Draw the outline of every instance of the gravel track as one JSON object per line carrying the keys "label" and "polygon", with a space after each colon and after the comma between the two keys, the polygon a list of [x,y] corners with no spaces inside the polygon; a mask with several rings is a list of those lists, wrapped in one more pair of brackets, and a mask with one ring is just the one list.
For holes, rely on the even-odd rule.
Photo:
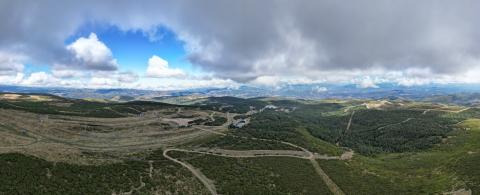
{"label": "gravel track", "polygon": [[[189,150],[190,149],[172,148],[164,149],[163,155],[164,157],[173,161],[185,167],[192,172],[193,175],[197,177],[212,194],[216,195],[217,194],[215,186],[211,180],[206,177],[203,173],[191,165],[185,162],[183,162],[168,155],[168,152],[173,151],[210,155],[233,158],[242,158],[269,157],[288,157],[306,159],[310,161],[315,171],[322,179],[333,194],[338,195],[343,195],[345,194],[337,184],[325,173],[316,160],[316,159],[335,160],[350,160],[353,156],[353,151],[346,152],[340,156],[335,156],[331,157],[324,155],[318,155],[302,147],[292,143],[282,141],[256,138],[245,137],[229,135],[240,139],[248,139],[266,141],[272,141],[281,143],[300,149],[300,151],[290,150],[234,150],[214,149],[204,148]],[[215,130],[207,129],[203,127],[198,127],[196,128],[211,133],[224,136],[228,134]],[[221,127],[228,127],[234,117],[227,113],[227,122]]]}

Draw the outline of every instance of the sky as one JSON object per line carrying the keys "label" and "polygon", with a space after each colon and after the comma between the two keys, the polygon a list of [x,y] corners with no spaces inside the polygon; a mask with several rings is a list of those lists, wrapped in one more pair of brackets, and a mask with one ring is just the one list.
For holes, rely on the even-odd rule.
{"label": "sky", "polygon": [[170,90],[212,87],[237,87],[243,85],[275,87],[288,84],[331,83],[349,83],[361,88],[376,88],[381,83],[392,83],[403,86],[415,86],[433,84],[463,83],[480,84],[480,1],[470,0],[447,1],[437,0],[370,0],[356,1],[334,0],[263,0],[226,1],[216,0],[194,1],[181,0],[169,1],[158,0],[154,1],[101,0],[67,1],[2,0],[0,4],[0,84],[28,86],[91,88],[124,88]]}

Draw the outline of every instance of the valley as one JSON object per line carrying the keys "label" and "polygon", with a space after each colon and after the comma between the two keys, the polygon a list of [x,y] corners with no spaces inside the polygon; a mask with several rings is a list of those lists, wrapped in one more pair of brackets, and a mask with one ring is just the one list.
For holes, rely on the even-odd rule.
{"label": "valley", "polygon": [[[44,94],[2,94],[0,100],[0,169],[1,177],[0,192],[8,194],[24,193],[111,194],[331,194],[462,194],[475,194],[479,192],[480,174],[475,167],[480,156],[480,108],[404,100],[312,100],[261,98],[246,99],[229,97],[200,98],[187,105],[177,105],[153,102],[136,101],[117,103],[63,98]],[[241,120],[249,121],[246,125],[238,127],[231,124]],[[27,185],[33,188],[21,188]]]}

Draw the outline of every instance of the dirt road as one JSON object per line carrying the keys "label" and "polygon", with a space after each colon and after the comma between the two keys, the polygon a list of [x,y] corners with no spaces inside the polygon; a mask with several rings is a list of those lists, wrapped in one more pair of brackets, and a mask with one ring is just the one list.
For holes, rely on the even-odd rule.
{"label": "dirt road", "polygon": [[[212,194],[216,194],[215,186],[206,176],[189,164],[173,158],[166,154],[170,151],[175,151],[191,153],[195,153],[234,158],[244,158],[267,157],[265,156],[274,157],[288,157],[306,159],[310,161],[315,171],[322,179],[333,194],[338,195],[343,195],[345,194],[337,184],[325,173],[316,160],[318,159],[329,160],[350,160],[353,156],[353,151],[348,151],[340,156],[334,156],[320,155],[312,152],[302,147],[295,144],[283,141],[238,136],[232,135],[228,135],[222,132],[218,129],[214,130],[206,127],[197,127],[197,129],[219,135],[224,136],[231,136],[240,139],[248,139],[281,143],[298,149],[300,150],[234,150],[216,149],[206,148],[188,149],[172,148],[164,150],[164,156],[173,161],[180,164],[190,170],[208,189]],[[227,115],[229,120],[222,127],[228,126],[234,116]],[[352,112],[349,124],[350,124],[353,116]]]}
{"label": "dirt road", "polygon": [[[200,148],[192,150],[173,148],[166,149],[162,152],[164,157],[186,168],[205,185],[212,195],[217,193],[214,183],[201,172],[188,163],[183,162],[168,155],[170,151],[190,152],[234,158],[249,158],[270,156],[275,157],[286,157],[299,158],[312,161],[312,165],[330,189],[336,194],[341,191],[338,187],[321,169],[315,159],[334,160],[343,160],[342,156],[329,156],[317,154],[295,144],[283,141],[231,135],[225,133],[236,115],[232,113],[226,113],[227,122],[220,126],[198,126],[174,129],[161,129],[157,126],[151,126],[147,124],[158,120],[154,117],[131,117],[116,119],[93,118],[66,116],[52,116],[47,120],[41,122],[41,115],[10,110],[0,113],[0,124],[4,124],[1,132],[13,137],[21,137],[28,140],[24,143],[0,148],[5,152],[23,149],[35,152],[35,148],[43,147],[47,148],[51,147],[84,151],[107,152],[122,152],[141,151],[146,149],[171,147],[201,137],[206,137],[215,134],[223,136],[231,136],[238,139],[247,139],[281,143],[299,149],[285,150],[248,150],[244,151]],[[88,131],[84,128],[87,124],[96,128],[103,128],[107,131]],[[149,178],[153,173],[153,167],[150,161]],[[121,130],[118,126],[125,126]],[[50,155],[47,151],[44,155]],[[23,128],[25,132],[21,132]]]}
{"label": "dirt road", "polygon": [[332,193],[336,195],[343,195],[345,194],[337,184],[332,180],[330,178],[323,170],[315,159],[311,158],[309,159],[316,172],[323,180]]}
{"label": "dirt road", "polygon": [[182,152],[204,154],[224,157],[237,158],[244,158],[267,157],[288,157],[306,159],[311,159],[334,160],[338,160],[342,158],[341,156],[335,156],[319,155],[317,154],[313,155],[310,153],[302,151],[288,150],[230,150],[214,148],[200,148],[188,150],[186,149],[173,148],[169,151],[178,151]]}
{"label": "dirt road", "polygon": [[380,130],[385,128],[388,127],[401,124],[405,123],[411,120],[416,119],[414,118],[408,118],[400,122],[392,124],[385,125],[378,128],[377,130]]}
{"label": "dirt road", "polygon": [[456,113],[458,113],[463,112],[472,108],[468,107],[465,107],[467,108],[464,108],[460,110],[453,110],[437,109],[429,109],[423,110],[425,111],[421,114],[425,115],[427,112],[432,111],[439,111],[443,112]]}
{"label": "dirt road", "polygon": [[188,169],[192,174],[199,179],[210,192],[212,195],[216,195],[218,194],[216,190],[215,186],[212,181],[205,176],[202,172],[196,169],[191,165],[185,162],[183,162],[174,158],[169,156],[168,153],[168,152],[173,151],[179,151],[179,149],[167,149],[163,151],[163,155],[164,157],[177,163]]}
{"label": "dirt road", "polygon": [[347,126],[345,130],[341,135],[335,142],[338,147],[340,145],[340,141],[350,132],[350,129],[352,122],[353,117],[355,113],[355,111],[352,111],[351,115],[350,116],[349,120],[347,124]]}

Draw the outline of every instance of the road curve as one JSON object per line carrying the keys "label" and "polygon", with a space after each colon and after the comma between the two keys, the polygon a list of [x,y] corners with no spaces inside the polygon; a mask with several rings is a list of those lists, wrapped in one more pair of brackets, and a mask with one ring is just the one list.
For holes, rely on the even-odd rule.
{"label": "road curve", "polygon": [[[341,189],[321,168],[316,159],[325,159],[348,160],[353,157],[353,151],[348,151],[343,154],[339,157],[331,157],[319,155],[312,152],[302,147],[292,143],[283,141],[266,139],[261,138],[247,137],[232,135],[228,135],[222,132],[204,128],[200,127],[196,127],[198,129],[222,136],[231,136],[235,138],[256,140],[267,141],[271,141],[281,143],[292,147],[297,148],[304,152],[305,156],[287,155],[275,153],[276,154],[264,154],[257,156],[246,155],[234,156],[230,154],[224,153],[216,153],[205,151],[200,151],[180,149],[168,149],[171,151],[173,150],[185,152],[199,153],[219,156],[228,157],[255,157],[274,156],[279,157],[279,156],[299,158],[308,159],[311,163],[314,168],[316,173],[320,176],[332,193],[336,195],[343,195],[345,194]],[[352,111],[347,129],[350,129],[350,124],[354,114]],[[206,179],[204,185],[208,187],[209,183],[208,184],[209,179],[205,177]],[[231,122],[228,120],[222,127],[226,126]],[[227,118],[229,119],[233,117],[227,113]],[[221,150],[224,152],[229,150]],[[191,169],[195,170],[192,166]],[[273,152],[278,152],[277,150]]]}
{"label": "road curve", "polygon": [[210,179],[209,179],[202,173],[191,165],[185,162],[183,162],[174,158],[169,156],[168,153],[170,151],[178,151],[178,149],[165,149],[163,152],[163,156],[168,159],[173,161],[181,165],[186,168],[191,172],[195,175],[194,176],[198,178],[202,183],[210,192],[212,195],[216,195],[218,194],[216,190],[215,186]]}
{"label": "road curve", "polygon": [[349,151],[339,157],[335,156],[330,157],[316,154],[302,147],[295,144],[283,141],[273,140],[258,138],[254,138],[231,135],[221,132],[200,127],[198,129],[223,136],[232,136],[236,138],[266,141],[274,141],[300,149],[302,151],[288,150],[261,150],[239,151],[235,150],[213,149],[207,150],[209,149],[187,150],[185,149],[171,148],[164,151],[164,156],[169,159],[181,164],[192,172],[209,190],[212,194],[216,194],[215,187],[207,177],[193,167],[193,166],[170,157],[166,153],[169,151],[177,151],[184,152],[205,154],[225,157],[240,158],[263,157],[269,156],[276,157],[289,157],[305,159],[309,160],[316,172],[322,179],[333,194],[338,195],[343,195],[345,194],[341,189],[321,168],[316,159],[335,160],[347,160],[352,158],[354,152]]}
{"label": "road curve", "polygon": [[303,151],[289,150],[229,150],[213,148],[202,148],[189,150],[185,149],[174,148],[170,148],[169,151],[177,151],[181,152],[202,154],[234,158],[244,158],[267,157],[288,157],[304,159],[311,159],[334,160],[339,160],[343,158],[340,156],[330,156],[314,154],[314,155]]}

